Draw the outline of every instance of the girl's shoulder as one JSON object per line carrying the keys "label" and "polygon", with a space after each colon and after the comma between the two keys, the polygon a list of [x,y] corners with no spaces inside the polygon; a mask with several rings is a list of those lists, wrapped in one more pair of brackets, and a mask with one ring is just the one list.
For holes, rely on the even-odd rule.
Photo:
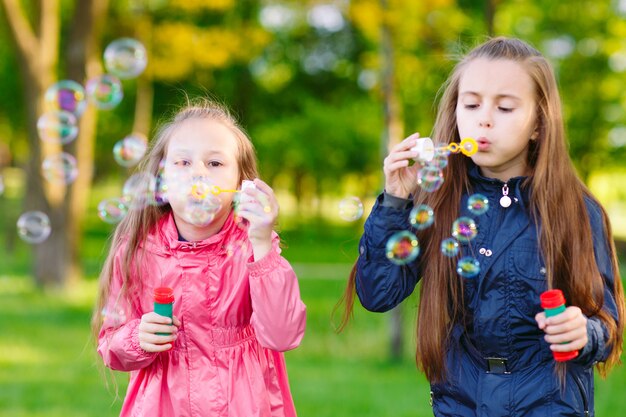
{"label": "girl's shoulder", "polygon": [[587,212],[592,229],[593,230],[597,228],[600,230],[602,230],[604,223],[605,216],[605,212],[603,208],[599,202],[593,196],[589,194],[584,194],[584,200]]}

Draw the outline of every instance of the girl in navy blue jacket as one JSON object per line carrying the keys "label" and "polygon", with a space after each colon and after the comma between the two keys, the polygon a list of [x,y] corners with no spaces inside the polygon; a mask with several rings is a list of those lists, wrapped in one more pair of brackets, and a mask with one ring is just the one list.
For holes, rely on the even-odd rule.
{"label": "girl in navy blue jacket", "polygon": [[[559,95],[552,67],[538,51],[518,39],[495,38],[475,48],[455,67],[443,93],[433,133],[434,140],[447,146],[469,136],[476,140],[479,150],[470,157],[452,154],[442,172],[445,180],[439,189],[418,186],[416,179],[423,164],[408,164],[420,155],[416,148],[418,134],[414,134],[392,148],[384,162],[385,190],[378,198],[366,223],[359,249],[360,254],[346,290],[344,323],[351,313],[354,289],[365,309],[380,312],[392,309],[413,292],[417,282],[421,281],[417,330],[417,362],[431,383],[431,399],[435,416],[594,416],[593,371],[595,365],[602,375],[619,362],[624,326],[624,298],[610,226],[605,211],[578,178],[568,156]],[[418,257],[405,256],[403,261],[390,262],[387,243],[396,232],[415,231],[420,250]],[[547,318],[540,304],[540,294],[551,287],[563,290],[568,306],[563,313]],[[428,210],[412,218],[411,209],[425,203],[434,212],[434,223],[427,228],[412,227],[428,216]],[[480,193],[479,206],[487,203],[490,209],[478,216],[468,198]],[[553,352],[579,352],[576,358],[558,364],[553,358]],[[460,216],[470,218],[459,225],[453,232],[453,225]],[[454,233],[458,239],[446,241],[444,257],[441,244]],[[457,244],[459,253],[451,257]]]}

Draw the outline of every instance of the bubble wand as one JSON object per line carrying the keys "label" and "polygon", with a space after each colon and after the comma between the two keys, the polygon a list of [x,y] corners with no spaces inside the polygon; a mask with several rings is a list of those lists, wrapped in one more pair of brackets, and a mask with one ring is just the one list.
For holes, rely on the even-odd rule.
{"label": "bubble wand", "polygon": [[478,149],[478,144],[473,138],[469,137],[465,138],[458,143],[454,142],[450,143],[447,146],[435,147],[431,138],[428,137],[424,138],[419,138],[415,146],[410,149],[413,151],[418,151],[418,156],[414,159],[426,162],[431,161],[434,157],[436,151],[446,151],[450,153],[461,153],[467,157],[474,155]]}

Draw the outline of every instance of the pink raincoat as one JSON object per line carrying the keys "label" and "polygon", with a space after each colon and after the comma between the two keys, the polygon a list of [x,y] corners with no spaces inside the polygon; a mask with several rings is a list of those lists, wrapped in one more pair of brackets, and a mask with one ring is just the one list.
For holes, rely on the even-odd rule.
{"label": "pink raincoat", "polygon": [[[141,279],[143,289],[133,296],[130,307],[118,299],[121,283],[121,259],[124,249],[116,253],[111,290],[99,339],[98,351],[107,366],[115,370],[130,371],[130,380],[120,416],[179,417],[191,416],[206,417],[210,416],[253,417],[296,416],[282,352],[298,346],[305,332],[306,308],[301,300],[296,276],[290,265],[280,254],[278,236],[274,236],[273,249],[262,259],[253,262],[252,249],[245,232],[236,225],[231,214],[219,233],[201,242],[181,242],[171,213],[162,218],[143,245],[146,250],[144,258],[140,258],[140,277],[132,276],[133,280]],[[148,353],[139,346],[138,327],[142,315],[153,310],[153,289],[160,286],[168,286],[174,289],[173,313],[182,323],[172,350],[160,353]]]}

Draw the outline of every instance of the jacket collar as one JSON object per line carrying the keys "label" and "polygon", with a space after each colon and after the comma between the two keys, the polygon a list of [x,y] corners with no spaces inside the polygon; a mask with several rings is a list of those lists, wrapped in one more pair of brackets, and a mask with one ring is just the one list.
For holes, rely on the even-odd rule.
{"label": "jacket collar", "polygon": [[488,197],[501,197],[503,192],[502,190],[505,184],[509,186],[509,197],[516,200],[524,207],[528,206],[530,199],[530,191],[526,181],[530,177],[524,176],[518,176],[509,179],[506,183],[502,180],[483,176],[478,166],[470,160],[468,170],[468,175],[473,188],[472,192],[476,192],[484,194]]}
{"label": "jacket collar", "polygon": [[186,246],[192,246],[195,248],[202,248],[216,245],[222,247],[224,242],[234,236],[238,239],[242,239],[245,235],[245,231],[238,227],[232,209],[224,224],[219,232],[212,236],[204,240],[191,242],[179,241],[179,235],[174,218],[173,213],[170,211],[159,220],[155,233],[162,244],[165,244],[167,248],[174,250]]}

